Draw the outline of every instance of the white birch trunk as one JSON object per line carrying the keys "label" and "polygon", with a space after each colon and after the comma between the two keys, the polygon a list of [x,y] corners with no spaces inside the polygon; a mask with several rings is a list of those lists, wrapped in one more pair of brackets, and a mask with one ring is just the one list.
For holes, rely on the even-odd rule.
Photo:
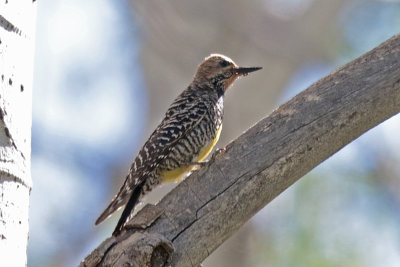
{"label": "white birch trunk", "polygon": [[0,4],[0,266],[27,266],[27,248],[29,228],[28,223],[29,195],[32,186],[30,168],[31,140],[31,123],[32,113],[31,109],[32,93],[33,59],[35,19],[36,13],[35,9],[36,5],[33,0],[2,0]]}

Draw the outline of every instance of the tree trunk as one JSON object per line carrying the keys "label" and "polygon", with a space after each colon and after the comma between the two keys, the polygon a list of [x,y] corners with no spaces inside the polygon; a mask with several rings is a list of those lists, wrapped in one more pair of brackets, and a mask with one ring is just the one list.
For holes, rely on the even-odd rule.
{"label": "tree trunk", "polygon": [[211,253],[257,212],[283,191],[316,166],[362,134],[400,111],[400,35],[397,35],[376,48],[325,77],[280,107],[227,146],[225,151],[213,157],[210,163],[184,180],[155,206],[145,206],[129,223],[130,228],[119,236],[107,239],[81,263],[81,266],[170,266],[198,266]]}
{"label": "tree trunk", "polygon": [[33,61],[35,14],[35,4],[31,1],[1,1],[0,6],[0,138],[0,192],[1,196],[0,203],[0,266],[27,266],[27,246],[29,229],[28,224],[29,194],[32,186],[30,168],[31,138],[31,116]]}

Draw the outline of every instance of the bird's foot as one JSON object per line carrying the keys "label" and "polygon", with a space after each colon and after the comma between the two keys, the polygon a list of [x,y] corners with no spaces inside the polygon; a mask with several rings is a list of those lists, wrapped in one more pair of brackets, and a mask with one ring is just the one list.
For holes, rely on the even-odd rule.
{"label": "bird's foot", "polygon": [[209,161],[205,161],[201,162],[191,162],[190,165],[195,165],[200,167],[204,167],[208,162]]}
{"label": "bird's foot", "polygon": [[217,156],[223,152],[227,151],[226,150],[225,148],[217,148],[215,152],[213,153],[211,157],[208,161],[198,162],[191,162],[190,165],[196,165],[200,167],[201,168],[205,166],[210,163],[213,163],[215,161],[216,157]]}
{"label": "bird's foot", "polygon": [[226,148],[217,148],[215,152],[212,154],[211,158],[208,162],[212,163],[213,162],[215,161],[217,156],[224,152],[226,152]]}

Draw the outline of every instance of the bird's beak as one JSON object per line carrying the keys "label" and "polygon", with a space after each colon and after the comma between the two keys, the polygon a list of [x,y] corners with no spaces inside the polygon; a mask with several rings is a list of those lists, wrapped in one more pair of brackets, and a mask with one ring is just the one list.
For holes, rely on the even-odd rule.
{"label": "bird's beak", "polygon": [[249,73],[252,72],[262,69],[262,67],[238,67],[236,70],[236,74],[240,75],[245,76]]}

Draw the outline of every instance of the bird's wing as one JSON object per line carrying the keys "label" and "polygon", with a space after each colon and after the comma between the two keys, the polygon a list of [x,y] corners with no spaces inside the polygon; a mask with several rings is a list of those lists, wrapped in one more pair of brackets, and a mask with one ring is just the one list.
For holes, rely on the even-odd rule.
{"label": "bird's wing", "polygon": [[120,208],[127,203],[130,198],[132,193],[138,185],[142,185],[145,180],[151,175],[157,166],[169,153],[174,144],[180,140],[187,133],[197,125],[205,117],[207,110],[207,106],[199,99],[194,98],[193,101],[183,101],[183,99],[177,98],[168,110],[164,119],[152,134],[142,148],[132,164],[128,175],[118,193],[113,199],[109,205],[98,218],[95,223],[96,226],[103,221]]}

